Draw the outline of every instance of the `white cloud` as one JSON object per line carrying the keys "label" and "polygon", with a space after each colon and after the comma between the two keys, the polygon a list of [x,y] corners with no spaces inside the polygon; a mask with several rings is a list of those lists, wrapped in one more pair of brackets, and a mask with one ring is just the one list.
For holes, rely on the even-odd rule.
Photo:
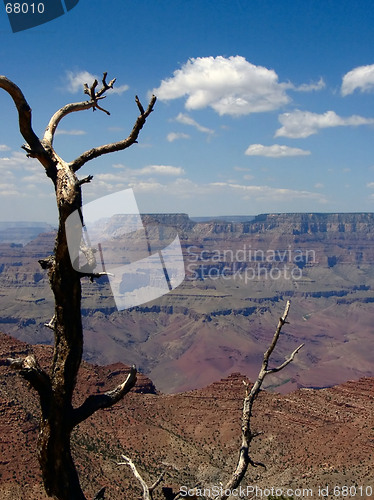
{"label": "white cloud", "polygon": [[163,211],[168,212],[179,211],[193,214],[204,213],[207,209],[218,214],[225,207],[236,207],[236,210],[241,210],[250,203],[264,210],[277,211],[281,205],[286,211],[294,210],[293,205],[294,201],[301,203],[305,206],[309,206],[312,211],[317,204],[323,204],[327,202],[326,196],[318,192],[277,187],[266,185],[244,185],[239,181],[228,181],[205,183],[197,183],[185,177],[181,178],[146,179],[133,177],[130,179],[125,176],[120,184],[113,180],[108,181],[108,177],[98,180],[101,175],[96,175],[94,183],[86,184],[85,196],[89,198],[101,196],[105,193],[114,192],[120,189],[133,188],[138,202],[139,207],[142,213],[154,212],[156,207],[156,211]]}
{"label": "white cloud", "polygon": [[6,146],[8,145],[0,144],[0,151],[9,151],[10,149],[10,147]]}
{"label": "white cloud", "polygon": [[122,174],[102,173],[98,174],[97,173],[94,177],[95,180],[98,180],[106,182],[115,182],[113,183],[119,182],[124,180]]}
{"label": "white cloud", "polygon": [[136,175],[166,175],[177,176],[185,174],[183,168],[169,165],[151,165],[142,168],[136,171],[136,170],[131,171]]}
{"label": "white cloud", "polygon": [[134,183],[136,182],[129,183],[129,187],[136,189],[137,192],[152,192],[159,193],[163,191],[167,191],[169,187],[157,182],[152,182],[142,181]]}
{"label": "white cloud", "polygon": [[232,168],[236,171],[240,172],[244,172],[251,171],[251,169],[246,167],[243,167],[235,166]]}
{"label": "white cloud", "polygon": [[344,96],[351,94],[357,89],[363,92],[366,92],[374,90],[374,65],[367,65],[355,68],[344,75],[342,80],[341,93]]}
{"label": "white cloud", "polygon": [[12,151],[11,155],[7,157],[0,157],[0,168],[4,167],[5,168],[12,167],[16,170],[21,170],[25,169],[27,170],[36,169],[44,171],[43,167],[40,164],[37,160],[32,158],[28,158],[25,153],[18,151]]}
{"label": "white cloud", "polygon": [[257,66],[248,62],[243,56],[232,56],[228,58],[222,56],[214,57],[191,58],[179,69],[175,71],[172,77],[162,81],[160,87],[152,91],[161,100],[165,101],[187,96],[185,107],[190,110],[202,109],[209,106],[221,115],[227,115],[237,116],[257,112],[271,111],[287,104],[290,100],[285,91],[287,84],[280,84],[276,72],[261,66]]}
{"label": "white cloud", "polygon": [[167,140],[170,142],[172,142],[179,139],[188,139],[191,137],[187,134],[183,133],[181,133],[172,132],[167,135]]}
{"label": "white cloud", "polygon": [[111,94],[116,94],[120,95],[129,89],[129,86],[125,84],[118,86],[114,85],[112,89],[110,91]]}
{"label": "white cloud", "polygon": [[214,132],[213,130],[208,128],[201,125],[192,118],[189,116],[183,113],[179,113],[175,120],[180,123],[183,124],[195,127],[198,131],[203,132],[201,133],[213,134]]}
{"label": "white cloud", "polygon": [[98,77],[92,74],[87,71],[79,71],[75,72],[71,71],[68,71],[66,76],[68,81],[67,90],[71,93],[84,92],[84,84],[91,85]]}
{"label": "white cloud", "polygon": [[319,193],[316,193],[304,190],[296,190],[285,188],[275,188],[265,185],[246,185],[223,182],[217,182],[210,184],[213,186],[235,191],[235,192],[244,194],[246,198],[250,197],[259,200],[269,200],[269,199],[281,201],[287,201],[290,199],[294,199],[311,200],[323,203],[327,201],[325,197]]}
{"label": "white cloud", "polygon": [[312,113],[312,112],[297,110],[291,113],[284,113],[279,116],[279,120],[282,125],[275,133],[275,137],[304,138],[317,133],[320,129],[341,126],[354,126],[374,124],[374,119],[362,117],[357,115],[345,118],[339,116],[333,111],[328,111],[323,114]]}
{"label": "white cloud", "polygon": [[259,144],[254,144],[249,146],[245,152],[246,155],[251,156],[261,156],[277,158],[281,157],[300,156],[310,155],[312,152],[298,148],[289,147],[284,145],[275,144],[270,146],[266,146]]}
{"label": "white cloud", "polygon": [[[71,93],[84,92],[84,84],[91,86],[96,79],[100,83],[103,78],[92,74],[87,71],[79,71],[75,72],[71,71],[68,71],[66,76],[67,76],[68,83],[66,89]],[[116,86],[114,83],[113,89],[110,90],[111,93],[117,94],[121,94],[129,88],[128,85]]]}
{"label": "white cloud", "polygon": [[19,187],[12,183],[0,183],[0,194],[2,197],[9,196],[23,196],[22,189],[19,189]]}
{"label": "white cloud", "polygon": [[94,180],[113,185],[113,187],[120,184],[138,182],[139,177],[148,177],[147,180],[151,182],[151,177],[156,175],[177,177],[176,176],[184,175],[184,168],[167,165],[151,165],[137,169],[132,169],[120,164],[113,165],[120,172],[110,173],[99,173],[94,176]]}
{"label": "white cloud", "polygon": [[303,84],[299,86],[294,86],[291,84],[290,88],[295,91],[303,92],[318,91],[323,89],[327,86],[326,85],[322,77],[321,77],[319,81],[315,83],[305,84]]}
{"label": "white cloud", "polygon": [[65,135],[78,136],[85,135],[86,133],[86,132],[82,130],[78,130],[74,129],[73,130],[57,129],[56,131],[56,135]]}
{"label": "white cloud", "polygon": [[366,186],[369,188],[374,188],[374,182],[369,182],[371,183],[367,183]]}

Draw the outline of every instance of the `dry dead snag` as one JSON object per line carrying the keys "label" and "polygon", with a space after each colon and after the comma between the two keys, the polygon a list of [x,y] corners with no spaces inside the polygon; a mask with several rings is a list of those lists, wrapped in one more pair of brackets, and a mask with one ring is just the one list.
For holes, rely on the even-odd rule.
{"label": "dry dead snag", "polygon": [[[80,407],[73,409],[72,398],[76,383],[77,374],[82,360],[83,338],[81,315],[81,279],[83,275],[74,270],[71,264],[65,232],[65,222],[67,217],[82,206],[81,185],[91,181],[92,175],[79,180],[75,173],[87,162],[102,155],[126,149],[136,142],[139,134],[155,105],[156,97],[152,97],[145,111],[138,98],[135,98],[139,113],[132,130],[126,139],[117,142],[93,148],[83,153],[70,163],[66,162],[58,155],[53,146],[54,135],[61,120],[70,113],[92,109],[109,113],[98,104],[113,86],[116,80],[106,83],[106,73],[104,73],[100,89],[96,80],[91,86],[85,85],[84,92],[90,97],[87,101],[68,104],[57,111],[50,120],[41,140],[34,132],[31,121],[31,109],[19,87],[4,76],[0,76],[0,88],[4,89],[13,100],[18,112],[19,127],[21,134],[26,142],[22,147],[26,152],[28,157],[36,158],[43,166],[47,175],[54,184],[59,217],[59,224],[53,255],[39,262],[48,272],[51,287],[55,300],[55,309],[53,317],[47,325],[54,333],[54,351],[52,364],[48,373],[41,368],[33,356],[9,360],[12,366],[18,369],[23,377],[28,380],[40,397],[41,415],[38,442],[38,455],[45,488],[48,495],[58,500],[87,500],[80,486],[78,475],[71,455],[70,440],[72,429],[100,408],[110,407],[126,395],[136,382],[136,368],[132,368],[126,380],[115,389],[104,394],[96,394],[88,397]],[[100,490],[95,498],[104,498],[104,490]]]}
{"label": "dry dead snag", "polygon": [[[256,467],[260,466],[265,467],[263,463],[255,462],[250,455],[250,448],[252,440],[259,434],[251,430],[252,407],[261,389],[264,380],[266,376],[280,371],[293,361],[294,357],[304,344],[302,344],[294,350],[288,358],[279,366],[272,368],[268,367],[270,358],[278,341],[283,326],[287,323],[287,319],[290,307],[290,301],[287,301],[283,315],[279,319],[277,327],[269,347],[264,354],[262,364],[257,378],[250,391],[246,390],[246,394],[243,403],[241,431],[241,443],[237,465],[230,478],[222,488],[222,495],[215,497],[215,500],[224,500],[230,497],[229,492],[238,488],[242,481],[247,471],[249,465]],[[129,465],[133,473],[140,483],[143,489],[143,500],[154,500],[150,493],[150,489],[136,468],[133,462],[127,457],[123,455],[125,462],[118,463],[118,465]],[[180,493],[168,497],[164,494],[164,499],[172,498],[175,500],[182,497]],[[161,479],[154,484],[158,485]],[[152,493],[155,486],[152,486]],[[205,489],[199,486],[198,489]],[[199,498],[203,498],[200,494]],[[183,497],[190,498],[186,497],[184,493]]]}
{"label": "dry dead snag", "polygon": [[[302,348],[304,344],[302,344],[293,351],[287,360],[280,365],[274,368],[268,368],[270,357],[277,343],[283,326],[287,323],[287,319],[290,307],[290,301],[287,301],[283,315],[279,319],[277,327],[270,345],[264,354],[262,365],[256,380],[253,385],[250,391],[244,398],[243,405],[241,432],[241,444],[239,452],[239,457],[237,465],[232,475],[223,488],[223,491],[231,491],[237,488],[243,479],[249,465],[255,467],[264,465],[260,463],[253,461],[250,455],[250,448],[252,440],[259,434],[252,431],[251,426],[252,411],[253,405],[261,389],[264,380],[267,375],[281,371],[284,368],[291,362],[298,351]],[[221,500],[227,499],[229,495],[224,494],[218,497]]]}

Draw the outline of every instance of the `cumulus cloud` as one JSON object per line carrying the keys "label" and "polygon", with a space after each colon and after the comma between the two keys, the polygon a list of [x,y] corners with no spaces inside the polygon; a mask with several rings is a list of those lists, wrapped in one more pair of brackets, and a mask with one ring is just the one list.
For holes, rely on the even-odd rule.
{"label": "cumulus cloud", "polygon": [[279,120],[282,125],[275,133],[275,137],[304,138],[317,133],[320,129],[341,126],[354,126],[374,124],[374,119],[362,117],[357,115],[345,118],[338,115],[333,111],[328,111],[323,114],[312,113],[312,112],[297,110],[291,113],[284,113],[279,116]]}
{"label": "cumulus cloud", "polygon": [[201,125],[197,122],[191,117],[186,114],[182,113],[179,113],[175,120],[180,123],[183,124],[195,127],[198,131],[203,132],[201,133],[213,134],[214,132],[213,130]]}
{"label": "cumulus cloud", "polygon": [[167,135],[167,140],[170,142],[172,142],[179,139],[188,139],[191,137],[187,134],[183,133],[181,133],[172,132]]}
{"label": "cumulus cloud", "polygon": [[88,85],[92,84],[97,77],[87,71],[80,71],[74,72],[69,70],[66,75],[67,79],[67,90],[71,93],[83,92],[84,84],[88,84]]}
{"label": "cumulus cloud", "polygon": [[187,96],[185,107],[189,110],[193,110],[211,107],[222,116],[226,114],[234,116],[245,115],[251,113],[269,111],[276,109],[288,103],[290,99],[286,93],[287,84],[278,83],[278,76],[274,70],[252,64],[241,56],[232,56],[228,58],[222,56],[212,57],[191,58],[179,69],[174,72],[172,77],[162,81],[160,87],[152,91],[161,100],[165,101]]}
{"label": "cumulus cloud", "polygon": [[[95,79],[101,82],[102,78],[86,71],[78,71],[74,72],[69,70],[66,75],[67,79],[67,85],[66,89],[71,93],[83,92],[84,84],[91,86]],[[117,88],[115,84],[113,88],[109,91],[112,93],[121,94],[129,88],[128,85],[117,86]]]}
{"label": "cumulus cloud", "polygon": [[374,91],[374,65],[370,65],[362,66],[355,68],[344,75],[342,80],[341,93],[344,96],[351,94],[357,89],[363,92]]}
{"label": "cumulus cloud", "polygon": [[254,144],[249,146],[245,152],[246,155],[251,156],[261,156],[277,158],[281,157],[300,156],[310,155],[312,152],[298,148],[290,147],[283,145],[275,144],[270,146],[266,146],[259,144]]}
{"label": "cumulus cloud", "polygon": [[315,83],[305,84],[303,84],[299,86],[294,86],[291,84],[290,88],[295,91],[304,92],[318,91],[321,90],[326,87],[326,85],[322,77],[321,77],[319,81]]}
{"label": "cumulus cloud", "polygon": [[0,151],[9,151],[10,149],[10,147],[6,146],[8,145],[0,144]]}

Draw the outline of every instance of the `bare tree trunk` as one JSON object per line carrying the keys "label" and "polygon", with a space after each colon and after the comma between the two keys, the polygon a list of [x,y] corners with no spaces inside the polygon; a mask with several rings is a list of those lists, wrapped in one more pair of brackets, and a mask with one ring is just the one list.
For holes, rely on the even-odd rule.
{"label": "bare tree trunk", "polygon": [[[112,406],[129,392],[136,382],[136,368],[132,367],[126,380],[116,388],[103,394],[90,395],[79,408],[73,408],[72,400],[83,351],[83,334],[81,316],[81,279],[83,275],[73,269],[67,243],[65,223],[70,214],[82,207],[81,185],[92,180],[92,175],[80,180],[75,173],[87,162],[104,154],[123,150],[136,143],[139,134],[156,101],[154,95],[145,112],[137,96],[135,100],[140,113],[129,136],[121,141],[90,149],[79,156],[71,163],[64,162],[53,149],[54,134],[60,121],[69,113],[90,109],[98,109],[110,114],[98,105],[98,101],[103,98],[103,94],[113,87],[115,80],[106,84],[106,73],[104,73],[101,89],[97,90],[97,80],[90,88],[86,84],[84,92],[90,97],[88,101],[69,104],[57,111],[52,117],[46,129],[43,139],[39,140],[31,127],[31,109],[19,88],[4,76],[0,76],[0,86],[12,97],[18,112],[20,131],[27,143],[23,147],[29,157],[37,158],[54,184],[59,216],[59,225],[53,256],[39,261],[42,267],[48,270],[51,288],[55,299],[55,309],[53,319],[46,325],[54,331],[54,352],[49,374],[42,370],[33,356],[9,360],[12,366],[20,370],[21,375],[30,382],[39,395],[41,407],[41,415],[38,442],[38,456],[45,488],[48,495],[58,500],[87,500],[80,486],[79,479],[71,453],[70,440],[72,429],[99,409]],[[96,495],[96,499],[104,497],[104,488]]]}
{"label": "bare tree trunk", "polygon": [[81,286],[80,275],[72,268],[65,233],[65,220],[72,212],[81,207],[81,189],[75,175],[62,166],[58,171],[56,183],[56,194],[59,212],[59,227],[55,245],[54,258],[50,263],[49,274],[51,286],[55,299],[54,331],[55,341],[54,355],[51,369],[52,395],[47,414],[42,416],[38,442],[38,456],[46,491],[51,496],[61,500],[84,500],[85,497],[81,489],[77,472],[71,455],[70,440],[73,424],[72,418],[73,414],[72,399],[79,367],[81,362],[83,349],[83,334],[81,316]]}
{"label": "bare tree trunk", "polygon": [[[287,319],[290,307],[290,301],[287,301],[283,315],[279,319],[277,327],[270,344],[264,354],[262,364],[257,377],[250,391],[248,393],[248,385],[246,382],[246,394],[243,401],[242,421],[241,430],[241,444],[239,448],[239,456],[237,464],[232,474],[224,486],[222,486],[222,494],[214,497],[214,500],[226,500],[231,496],[230,493],[239,487],[250,465],[254,467],[261,466],[265,467],[262,463],[256,462],[250,457],[250,449],[252,440],[260,434],[252,431],[251,427],[252,411],[253,405],[261,389],[263,381],[267,375],[283,370],[286,366],[292,362],[295,356],[303,346],[303,344],[296,348],[286,360],[279,366],[272,368],[268,368],[269,360],[278,341],[283,326],[287,323]],[[153,500],[153,490],[160,484],[163,474],[160,477],[152,486],[148,486],[133,462],[129,457],[122,455],[124,462],[118,462],[117,465],[128,465],[131,469],[135,477],[141,484],[143,491],[142,500]],[[163,487],[163,496],[165,500],[173,499],[178,500],[183,497],[197,499],[199,495],[194,496],[194,491],[201,488],[199,484],[195,487],[191,488],[192,496],[187,495],[183,492],[175,493]]]}

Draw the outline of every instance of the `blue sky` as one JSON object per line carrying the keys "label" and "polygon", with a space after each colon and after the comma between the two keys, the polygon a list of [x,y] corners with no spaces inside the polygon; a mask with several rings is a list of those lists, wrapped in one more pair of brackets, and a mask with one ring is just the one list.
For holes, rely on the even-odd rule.
{"label": "blue sky", "polygon": [[[128,135],[138,112],[133,98],[137,93],[145,106],[152,91],[159,97],[155,109],[141,135],[139,144],[124,152],[107,155],[85,165],[80,172],[82,176],[94,174],[93,183],[84,186],[84,200],[88,201],[128,187],[133,187],[141,212],[185,212],[193,215],[255,214],[269,212],[329,212],[374,211],[374,160],[373,156],[374,112],[374,9],[372,1],[282,1],[139,0],[135,2],[108,0],[80,0],[77,6],[60,18],[23,32],[12,33],[6,13],[0,14],[0,71],[20,86],[33,110],[33,125],[36,133],[41,136],[52,114],[66,103],[84,100],[81,84],[107,70],[109,78],[117,77],[115,91],[105,99],[105,106],[112,116],[90,111],[71,114],[61,122],[55,144],[57,151],[67,162],[91,147],[117,140]],[[14,105],[3,91],[0,95],[1,122],[0,127],[0,219],[5,220],[36,220],[57,221],[53,188],[42,167],[23,155]]]}

